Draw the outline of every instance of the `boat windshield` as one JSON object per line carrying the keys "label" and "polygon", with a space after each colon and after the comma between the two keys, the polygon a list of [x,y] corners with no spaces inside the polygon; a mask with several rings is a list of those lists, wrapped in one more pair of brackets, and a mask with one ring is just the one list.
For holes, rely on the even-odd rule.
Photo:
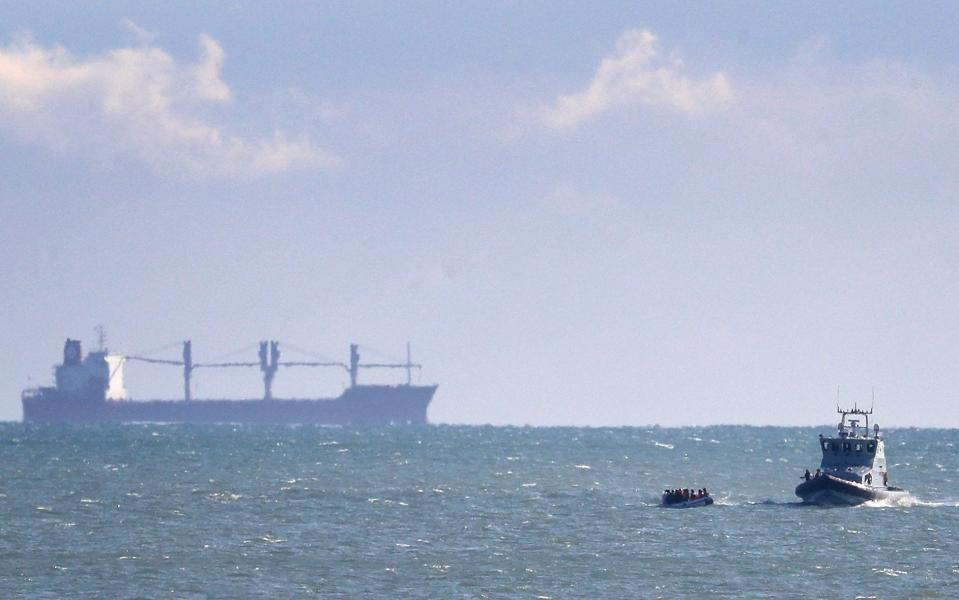
{"label": "boat windshield", "polygon": [[824,454],[829,453],[836,454],[840,453],[847,454],[853,453],[858,454],[875,454],[877,447],[877,439],[866,439],[850,438],[846,438],[824,438],[820,440],[822,450]]}

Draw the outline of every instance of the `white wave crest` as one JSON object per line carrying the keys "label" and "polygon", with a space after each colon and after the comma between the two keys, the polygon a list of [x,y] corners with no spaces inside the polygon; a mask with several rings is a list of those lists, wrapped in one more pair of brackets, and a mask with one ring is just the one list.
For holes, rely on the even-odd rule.
{"label": "white wave crest", "polygon": [[901,508],[922,507],[945,507],[952,508],[959,507],[959,502],[955,501],[924,501],[910,494],[902,497],[870,501],[864,503],[859,506],[869,508],[893,508],[897,507]]}

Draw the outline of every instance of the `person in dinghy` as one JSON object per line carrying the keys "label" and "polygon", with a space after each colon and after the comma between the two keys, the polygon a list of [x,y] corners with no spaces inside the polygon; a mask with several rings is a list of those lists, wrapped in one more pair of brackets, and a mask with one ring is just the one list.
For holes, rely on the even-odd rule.
{"label": "person in dinghy", "polygon": [[713,499],[706,488],[698,489],[680,488],[682,489],[666,489],[662,496],[662,506],[676,508],[688,508],[706,506],[713,504]]}

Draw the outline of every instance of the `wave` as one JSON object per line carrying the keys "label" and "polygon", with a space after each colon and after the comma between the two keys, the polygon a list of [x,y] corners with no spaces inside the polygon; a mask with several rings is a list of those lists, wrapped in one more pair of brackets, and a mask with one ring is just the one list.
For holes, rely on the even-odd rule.
{"label": "wave", "polygon": [[[902,498],[866,502],[855,506],[837,504],[837,505],[824,508],[912,508],[916,507],[927,508],[959,508],[959,501],[944,501],[940,502],[926,501],[910,496]],[[714,507],[776,508],[823,508],[818,505],[799,501],[767,499],[757,500],[734,500],[727,498],[714,498]],[[639,506],[652,507],[662,506],[661,501],[643,500],[637,503]]]}
{"label": "wave", "polygon": [[[959,501],[950,500],[944,501],[925,501],[912,495],[908,495],[903,497],[869,501],[853,506],[857,508],[903,508],[920,507],[943,508],[959,508]],[[731,502],[717,500],[717,504],[732,506],[776,506],[792,508],[799,507],[816,507],[813,503],[808,504],[801,501],[787,501],[772,499],[766,499],[757,501]],[[842,508],[841,504],[834,507]]]}
{"label": "wave", "polygon": [[[751,507],[764,508],[768,507],[791,508],[815,508],[820,506],[813,503],[805,503],[800,500],[778,499],[774,498],[752,499],[739,497],[735,498],[729,495],[713,495],[714,506],[725,507]],[[959,500],[926,501],[912,495],[908,495],[900,498],[870,501],[854,506],[838,504],[833,507],[838,508],[908,508],[917,507],[940,508],[959,508]],[[661,506],[661,499],[645,498],[639,501],[638,506]]]}
{"label": "wave", "polygon": [[902,497],[870,501],[864,503],[858,506],[865,508],[905,508],[918,507],[941,508],[954,508],[959,507],[959,502],[953,500],[941,501],[925,501],[910,494]]}
{"label": "wave", "polygon": [[804,506],[803,501],[793,500],[762,499],[764,500],[750,501],[746,501],[733,505],[750,506],[758,506],[767,507],[765,506],[795,508]]}

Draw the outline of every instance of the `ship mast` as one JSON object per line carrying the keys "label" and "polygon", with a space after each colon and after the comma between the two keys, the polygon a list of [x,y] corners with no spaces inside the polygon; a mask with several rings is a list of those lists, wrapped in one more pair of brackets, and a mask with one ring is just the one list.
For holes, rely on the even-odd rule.
{"label": "ship mast", "polygon": [[97,333],[98,341],[98,352],[104,352],[105,350],[106,340],[105,327],[101,324],[96,325],[93,330]]}
{"label": "ship mast", "polygon": [[190,339],[183,342],[183,349],[182,353],[183,361],[184,389],[184,400],[188,402],[192,400],[191,393],[191,377],[194,367],[192,359],[192,343]]}
{"label": "ship mast", "polygon": [[264,381],[264,400],[272,400],[272,383],[279,365],[279,350],[277,341],[261,341],[259,347],[260,368],[263,373]]}
{"label": "ship mast", "polygon": [[411,386],[411,374],[412,370],[411,355],[411,351],[410,342],[408,341],[406,345],[406,364],[407,382],[407,386]]}
{"label": "ship mast", "polygon": [[351,386],[356,388],[360,356],[359,358],[358,345],[356,344],[350,344],[350,365],[349,370],[350,374]]}
{"label": "ship mast", "polygon": [[411,354],[410,343],[407,341],[407,354],[405,362],[389,363],[360,363],[360,357],[357,344],[350,344],[350,366],[349,370],[351,378],[351,387],[356,387],[358,371],[361,368],[406,369],[406,386],[412,385],[412,369],[422,369],[422,365],[411,362]]}

